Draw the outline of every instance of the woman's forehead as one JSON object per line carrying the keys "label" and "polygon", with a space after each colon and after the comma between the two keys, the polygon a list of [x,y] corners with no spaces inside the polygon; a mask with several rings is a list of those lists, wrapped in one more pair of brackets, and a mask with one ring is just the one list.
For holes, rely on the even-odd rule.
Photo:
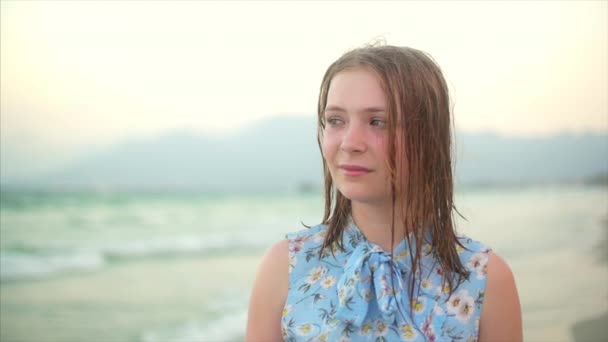
{"label": "woman's forehead", "polygon": [[347,111],[377,111],[380,109],[386,109],[387,103],[387,98],[380,79],[376,73],[366,68],[354,68],[338,72],[332,79],[329,87],[326,106],[325,110],[332,109],[341,109]]}

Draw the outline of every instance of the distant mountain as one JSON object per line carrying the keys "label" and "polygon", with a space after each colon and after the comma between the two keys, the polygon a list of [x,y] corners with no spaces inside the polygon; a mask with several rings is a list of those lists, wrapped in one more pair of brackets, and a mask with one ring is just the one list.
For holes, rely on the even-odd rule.
{"label": "distant mountain", "polygon": [[[142,139],[123,142],[74,161],[59,171],[20,180],[3,180],[3,186],[21,187],[72,188],[147,189],[151,190],[186,189],[220,191],[285,191],[320,187],[322,183],[320,154],[316,141],[316,123],[313,117],[281,117],[263,121],[232,136],[222,138],[201,136],[186,132],[179,132],[151,139]],[[563,134],[542,138],[503,137],[492,134],[474,134],[459,132],[457,136],[456,171],[458,185],[552,183],[564,181],[580,181],[590,177],[608,173],[608,136],[596,134]]]}
{"label": "distant mountain", "polygon": [[480,134],[462,133],[458,135],[456,146],[458,151],[456,157],[457,173],[459,181],[464,184],[504,183],[513,184],[542,183],[551,183],[567,181],[576,182],[582,182],[589,178],[608,173],[608,134],[562,134],[546,137],[504,137],[488,133]]}
{"label": "distant mountain", "polygon": [[282,118],[262,122],[231,137],[218,138],[201,136],[186,132],[178,132],[151,139],[134,140],[111,146],[105,151],[76,161],[62,170],[33,179],[28,182],[56,188],[78,188],[175,189],[201,189],[215,191],[253,191],[262,190],[275,191],[292,190],[301,184],[317,184],[321,173],[321,161],[316,144],[314,119]]}

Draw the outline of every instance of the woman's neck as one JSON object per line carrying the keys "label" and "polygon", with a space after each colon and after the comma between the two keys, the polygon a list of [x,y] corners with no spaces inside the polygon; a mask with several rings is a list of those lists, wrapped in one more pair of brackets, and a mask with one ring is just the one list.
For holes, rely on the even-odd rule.
{"label": "woman's neck", "polygon": [[392,233],[391,232],[392,208],[392,204],[386,205],[371,204],[358,202],[351,203],[353,221],[369,241],[379,246],[387,252],[391,251],[402,241],[405,236],[405,230],[401,223],[400,217],[395,211],[395,227],[393,243],[391,248]]}

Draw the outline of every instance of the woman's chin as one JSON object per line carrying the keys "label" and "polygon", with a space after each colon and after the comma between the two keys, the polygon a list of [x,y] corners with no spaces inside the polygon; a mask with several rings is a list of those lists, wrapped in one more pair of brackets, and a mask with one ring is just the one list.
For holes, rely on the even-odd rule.
{"label": "woman's chin", "polygon": [[386,194],[372,193],[371,194],[369,190],[365,191],[364,189],[354,189],[351,188],[347,189],[339,189],[341,194],[352,202],[357,202],[369,204],[373,204],[384,203],[391,198]]}

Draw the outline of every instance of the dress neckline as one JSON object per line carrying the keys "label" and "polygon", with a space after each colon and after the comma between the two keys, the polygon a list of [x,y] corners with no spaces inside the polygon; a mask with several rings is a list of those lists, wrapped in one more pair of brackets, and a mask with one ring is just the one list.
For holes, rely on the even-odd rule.
{"label": "dress neckline", "polygon": [[[344,232],[343,240],[345,248],[348,246],[354,249],[361,243],[367,244],[371,250],[389,255],[391,255],[391,252],[387,251],[377,244],[369,240],[362,231],[351,218]],[[416,238],[413,233],[409,233],[394,246],[392,254],[397,255],[403,254],[409,250],[416,248]],[[425,235],[425,243],[423,243],[423,250],[430,248],[428,241],[430,241],[430,234],[428,231]]]}

